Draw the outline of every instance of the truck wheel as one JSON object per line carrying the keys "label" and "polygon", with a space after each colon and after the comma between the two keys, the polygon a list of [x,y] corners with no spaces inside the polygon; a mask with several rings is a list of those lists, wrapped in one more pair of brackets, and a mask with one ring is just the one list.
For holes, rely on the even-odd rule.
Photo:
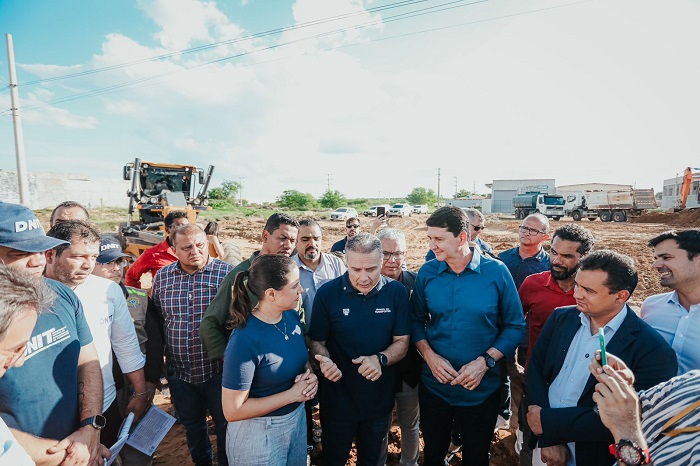
{"label": "truck wheel", "polygon": [[612,218],[612,215],[610,211],[601,211],[599,214],[599,216],[602,222],[610,222]]}
{"label": "truck wheel", "polygon": [[582,217],[582,215],[580,211],[578,210],[576,210],[572,212],[571,216],[574,221],[581,221]]}
{"label": "truck wheel", "polygon": [[612,215],[612,219],[616,222],[624,222],[626,221],[626,217],[625,212],[621,211],[614,211]]}
{"label": "truck wheel", "polygon": [[233,240],[224,240],[220,241],[222,248],[224,251],[224,256],[220,258],[223,261],[235,266],[242,262],[242,256],[241,251],[237,243]]}
{"label": "truck wheel", "polygon": [[594,217],[589,217],[588,220],[590,221],[594,221],[597,219]]}
{"label": "truck wheel", "polygon": [[553,218],[553,220],[558,221],[562,218],[559,216],[555,216],[551,218]]}

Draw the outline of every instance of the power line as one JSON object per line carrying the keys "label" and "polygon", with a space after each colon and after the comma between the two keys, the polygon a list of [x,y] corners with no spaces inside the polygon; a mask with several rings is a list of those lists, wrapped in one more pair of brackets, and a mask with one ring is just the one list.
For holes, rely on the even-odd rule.
{"label": "power line", "polygon": [[[177,70],[126,82],[66,97],[24,108],[25,112],[34,110],[87,97],[118,92],[126,88],[138,89],[144,86],[135,86],[139,84],[209,65],[281,47],[303,41],[340,33],[355,29],[359,29],[377,24],[377,20],[359,25],[327,32],[265,47],[260,49],[245,52],[202,63],[189,67],[184,67]],[[363,45],[437,31],[519,16],[591,2],[596,0],[583,0],[575,2],[505,15],[421,30],[367,41],[362,43],[335,46],[322,50],[327,51]],[[485,2],[490,0],[479,0],[467,3],[462,0],[456,0],[451,2],[422,9],[427,10],[420,13],[413,12],[403,13],[386,18],[383,22],[392,22],[416,17]],[[281,60],[290,57],[283,57],[250,64],[241,67],[254,66]],[[10,110],[5,110],[0,115],[6,115]],[[465,3],[461,5],[451,5],[449,4]],[[154,85],[158,83],[150,83],[145,86]]]}
{"label": "power line", "polygon": [[413,5],[431,0],[403,0],[401,1],[357,12],[346,13],[334,16],[278,28],[237,38],[220,41],[209,44],[167,53],[152,57],[94,69],[48,78],[41,79],[19,83],[20,86],[29,86],[49,82],[99,73],[164,59],[210,49],[276,34],[323,24],[369,13],[374,13],[390,9]]}

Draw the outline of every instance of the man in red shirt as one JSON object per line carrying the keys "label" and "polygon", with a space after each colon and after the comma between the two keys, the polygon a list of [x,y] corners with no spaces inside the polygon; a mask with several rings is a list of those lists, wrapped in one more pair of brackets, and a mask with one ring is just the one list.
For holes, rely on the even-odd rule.
{"label": "man in red shirt", "polygon": [[174,253],[170,240],[171,232],[180,227],[189,223],[186,212],[182,211],[175,211],[166,216],[164,222],[166,234],[166,238],[163,242],[144,251],[141,255],[127,271],[125,279],[126,285],[131,287],[142,288],[140,281],[143,274],[150,272],[153,278],[157,271],[166,266],[178,260]]}
{"label": "man in red shirt", "polygon": [[[582,258],[592,250],[594,243],[594,239],[590,231],[575,223],[570,223],[559,228],[554,232],[550,252],[550,270],[527,276],[518,290],[523,307],[523,311],[529,322],[529,344],[527,357],[528,361],[538,337],[545,323],[556,307],[575,305],[576,301],[573,297],[576,273],[579,268]],[[519,427],[517,434],[516,449],[523,436],[530,437],[529,427],[525,426],[524,416],[527,411],[524,396],[520,406]],[[532,464],[532,451],[527,447],[528,437],[522,444],[523,448],[520,454],[520,466]]]}

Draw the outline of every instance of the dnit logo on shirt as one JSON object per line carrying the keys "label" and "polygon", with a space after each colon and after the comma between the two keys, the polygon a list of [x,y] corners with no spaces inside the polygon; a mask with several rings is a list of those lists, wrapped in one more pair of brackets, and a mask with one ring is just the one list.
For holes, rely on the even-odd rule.
{"label": "dnit logo on shirt", "polygon": [[70,333],[66,326],[59,329],[52,328],[39,334],[35,335],[28,341],[25,352],[26,360],[27,360],[45,350],[70,338]]}
{"label": "dnit logo on shirt", "polygon": [[348,316],[349,315],[350,309],[348,308],[344,308],[342,311],[344,316]]}
{"label": "dnit logo on shirt", "polygon": [[392,312],[390,308],[379,308],[375,309],[375,314],[391,313]]}

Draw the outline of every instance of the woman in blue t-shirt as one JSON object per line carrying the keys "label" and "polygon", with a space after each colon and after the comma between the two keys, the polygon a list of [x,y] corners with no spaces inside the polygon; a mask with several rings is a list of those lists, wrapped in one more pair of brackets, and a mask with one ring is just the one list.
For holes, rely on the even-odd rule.
{"label": "woman in blue t-shirt", "polygon": [[[259,255],[249,270],[237,274],[232,290],[233,297],[230,310],[232,335],[225,350],[222,399],[224,415],[229,422],[227,432],[227,454],[230,465],[306,465],[306,423],[304,402],[315,397],[318,381],[310,367],[301,322],[296,308],[302,292],[299,280],[299,269],[292,259],[281,255]],[[256,296],[259,302],[253,308],[248,292]]]}

